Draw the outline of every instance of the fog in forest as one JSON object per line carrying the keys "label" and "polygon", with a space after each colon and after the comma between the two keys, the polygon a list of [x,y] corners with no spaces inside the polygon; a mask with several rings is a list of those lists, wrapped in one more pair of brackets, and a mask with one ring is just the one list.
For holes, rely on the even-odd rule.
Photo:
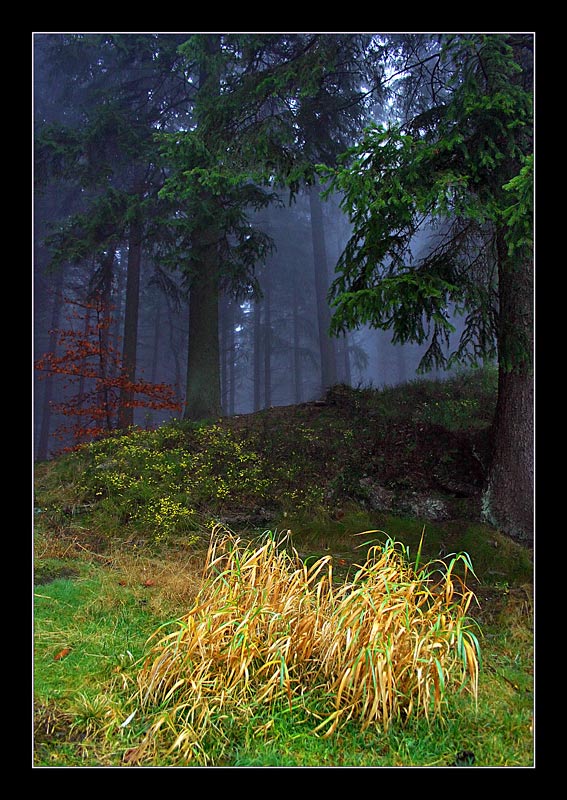
{"label": "fog in forest", "polygon": [[[305,192],[293,203],[263,211],[256,223],[274,238],[274,251],[258,271],[261,296],[237,299],[225,293],[220,299],[221,394],[224,415],[245,414],[274,406],[288,405],[322,399],[329,386],[340,383],[356,388],[384,388],[425,377],[444,378],[449,374],[440,370],[423,374],[417,370],[428,344],[392,344],[392,332],[362,328],[332,338],[327,332],[331,312],[327,297],[336,261],[349,236],[349,225],[337,202],[317,200],[322,212],[323,229],[314,233],[309,198]],[[158,264],[146,258],[142,265],[138,343],[138,372],[152,382],[172,384],[181,403],[186,379],[188,327],[187,301],[174,275],[167,276],[167,284]],[[48,351],[50,326],[64,313],[59,294],[53,290],[53,278],[37,258],[35,273],[34,319],[36,352]],[[125,299],[125,264],[127,253],[117,252],[114,268],[114,335],[118,346],[121,328],[121,314]],[[89,271],[78,269],[67,275],[55,275],[66,297],[81,296],[89,279]],[[135,425],[153,426],[179,414],[135,409]],[[321,235],[324,249],[320,262],[314,258],[313,235]],[[46,382],[36,382],[36,408],[40,413]],[[454,318],[455,334],[449,350],[455,347],[461,332],[461,318]],[[36,438],[41,434],[42,414],[36,413]],[[323,375],[322,361],[326,358],[327,375]],[[318,284],[322,287],[322,296],[317,296]],[[321,321],[321,303],[325,310]]]}
{"label": "fog in forest", "polygon": [[[224,286],[219,297],[219,332],[222,414],[247,414],[274,406],[297,404],[324,398],[326,390],[334,384],[381,388],[414,380],[428,344],[393,344],[391,332],[361,327],[334,338],[328,335],[331,312],[328,296],[337,261],[350,235],[349,224],[336,196],[323,200],[316,188],[302,188],[292,201],[281,191],[280,201],[249,214],[250,226],[271,236],[274,246],[266,261],[255,268],[259,292],[244,287],[237,293]],[[46,182],[34,198],[34,238],[33,303],[34,357],[57,349],[54,330],[75,329],[78,333],[87,322],[80,316],[69,317],[70,301],[84,301],[98,280],[110,298],[112,320],[109,335],[118,352],[124,339],[129,241],[116,236],[112,249],[105,245],[85,251],[83,256],[55,266],[46,239],[64,221],[89,209],[89,203],[102,189],[127,191],[146,165],[126,160],[113,139],[112,146],[117,148],[115,168],[95,189],[87,190],[69,176]],[[184,404],[187,373],[187,354],[189,330],[188,291],[181,272],[162,259],[149,234],[145,238],[140,261],[136,378],[172,385],[178,402]],[[56,123],[79,131],[84,116],[73,100],[78,86],[71,73],[56,77],[46,54],[50,36],[38,37],[34,53],[34,111],[37,128]],[[65,400],[69,388],[66,375],[54,375],[47,379],[34,378],[34,429],[36,456],[42,459],[57,450],[51,436],[62,420],[52,407]],[[134,424],[150,428],[181,413],[173,411],[135,408]],[[462,330],[462,319],[455,319],[454,347]],[[187,127],[187,119],[180,114],[169,126]],[[415,244],[415,251],[427,246],[426,232]],[[88,80],[81,96],[85,104],[92,103],[87,94]],[[426,375],[441,379],[447,376],[441,371]],[[128,74],[113,78],[112,87]],[[149,85],[144,90],[148,98],[154,89]],[[94,120],[94,104],[88,112]],[[76,160],[80,170],[84,158]],[[97,80],[106,79],[102,71]]]}

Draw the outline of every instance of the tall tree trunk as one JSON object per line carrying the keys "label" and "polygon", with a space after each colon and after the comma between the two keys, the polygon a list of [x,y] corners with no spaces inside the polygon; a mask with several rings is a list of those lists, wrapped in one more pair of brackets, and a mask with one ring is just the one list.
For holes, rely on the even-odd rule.
{"label": "tall tree trunk", "polygon": [[321,366],[321,385],[322,393],[337,382],[336,357],[335,341],[329,336],[329,331],[331,316],[327,298],[329,284],[323,218],[323,209],[317,183],[308,190],[311,218],[311,225],[314,261],[315,283]]}
{"label": "tall tree trunk", "polygon": [[210,272],[204,269],[191,286],[189,304],[189,341],[186,404],[184,418],[195,420],[222,416],[220,381],[219,310],[219,284],[215,263]]}
{"label": "tall tree trunk", "polygon": [[506,251],[506,245],[501,234],[498,238],[500,319],[499,342],[499,369],[498,398],[493,430],[493,453],[483,498],[483,514],[486,520],[519,542],[530,544],[533,540],[534,498],[534,386],[533,363],[533,272],[531,263],[514,263]]}
{"label": "tall tree trunk", "polygon": [[169,353],[172,355],[174,363],[174,383],[175,397],[178,402],[182,404],[182,379],[181,360],[179,350],[179,342],[175,335],[176,325],[175,317],[177,313],[172,307],[172,303],[170,297],[166,294],[165,296],[168,320],[168,329]]}
{"label": "tall tree trunk", "polygon": [[220,324],[221,328],[221,383],[222,405],[225,414],[231,417],[234,413],[235,396],[234,377],[235,337],[234,333],[235,319],[235,307],[229,296],[225,294],[222,299]]}
{"label": "tall tree trunk", "polygon": [[[41,425],[40,430],[36,453],[37,460],[46,460],[48,456],[49,441],[51,421],[51,409],[53,397],[54,379],[52,375],[48,374],[44,381],[44,391],[42,405]],[[63,268],[57,272],[56,285],[54,291],[50,327],[48,352],[55,353],[57,345],[57,330],[59,326],[61,309],[64,274]]]}
{"label": "tall tree trunk", "polygon": [[297,405],[303,401],[303,384],[301,354],[301,340],[299,322],[299,293],[297,283],[297,274],[295,273],[293,277],[293,362],[294,388],[294,401]]}
{"label": "tall tree trunk", "polygon": [[[216,225],[217,219],[222,213],[222,207],[215,213],[215,204],[219,202],[209,190],[203,189],[201,196],[203,214],[199,230],[193,234],[193,254],[198,268],[192,279],[190,288],[188,362],[186,402],[184,418],[195,420],[222,416],[220,370],[219,316],[220,271],[218,243],[219,235]],[[203,107],[213,103],[220,90],[219,66],[220,38],[218,34],[205,34],[205,54],[200,66],[199,95],[203,101]],[[198,123],[202,129],[202,138],[205,143],[215,134],[214,130],[208,130],[206,118],[201,118]]]}
{"label": "tall tree trunk", "polygon": [[[84,403],[86,378],[84,373],[88,368],[89,355],[86,355],[82,362],[82,372],[79,378],[77,394],[78,401],[81,406]],[[83,329],[83,335],[85,339],[88,337],[91,326],[91,319],[92,309],[90,308],[86,308]],[[75,445],[80,442],[75,441]]]}
{"label": "tall tree trunk", "polygon": [[254,333],[253,356],[253,410],[256,411],[260,410],[261,402],[261,354],[262,350],[261,323],[261,315],[262,307],[260,301],[256,300],[254,304]]}
{"label": "tall tree trunk", "polygon": [[161,298],[158,296],[154,320],[154,326],[153,345],[150,378],[152,383],[158,383],[158,368],[161,339],[161,318],[162,320]]}
{"label": "tall tree trunk", "polygon": [[392,344],[393,352],[395,360],[397,375],[397,384],[404,384],[407,380],[407,375],[406,352],[403,345],[399,344]]}
{"label": "tall tree trunk", "polygon": [[[161,340],[161,322],[162,316],[161,297],[158,297],[156,307],[154,319],[152,343],[152,356],[150,376],[151,383],[158,383],[158,378],[159,360]],[[146,415],[146,421],[155,424],[155,411],[148,411]]]}
{"label": "tall tree trunk", "polygon": [[234,302],[230,302],[230,312],[229,319],[230,323],[229,334],[229,348],[228,352],[229,358],[227,379],[229,388],[228,399],[228,412],[229,416],[235,415],[236,385],[236,363],[236,351],[235,328],[236,321],[235,314],[235,307]]}
{"label": "tall tree trunk", "polygon": [[126,278],[126,272],[123,261],[124,257],[121,249],[117,259],[118,266],[117,271],[117,280],[115,294],[113,305],[112,346],[115,351],[119,352],[122,338],[121,333],[123,326],[122,312],[123,308],[123,296]]}
{"label": "tall tree trunk", "polygon": [[[127,268],[123,347],[122,361],[123,377],[129,382],[135,382],[137,354],[138,324],[139,310],[139,295],[142,247],[142,223],[139,215],[130,225]],[[134,409],[130,404],[133,398],[131,391],[126,386],[121,389],[118,425],[122,430],[134,425]]]}
{"label": "tall tree trunk", "polygon": [[104,255],[101,268],[101,278],[96,299],[96,307],[98,338],[97,347],[98,352],[100,387],[97,402],[99,408],[103,410],[105,427],[107,431],[112,430],[115,424],[110,403],[108,380],[112,372],[112,358],[109,358],[109,349],[110,339],[109,330],[103,325],[99,324],[108,313],[111,306],[111,300],[112,286],[116,253],[116,246],[111,246]]}
{"label": "tall tree trunk", "polygon": [[272,330],[271,307],[271,276],[268,269],[265,273],[264,294],[264,321],[263,338],[264,370],[264,408],[270,408],[272,404],[272,378],[271,371],[272,349]]}

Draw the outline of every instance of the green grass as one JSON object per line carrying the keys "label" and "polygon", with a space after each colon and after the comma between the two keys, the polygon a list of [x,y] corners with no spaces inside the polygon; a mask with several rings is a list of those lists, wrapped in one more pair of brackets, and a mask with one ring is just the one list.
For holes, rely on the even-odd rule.
{"label": "green grass", "polygon": [[[382,392],[337,389],[329,394],[326,405],[280,409],[203,426],[175,423],[153,432],[136,431],[37,466],[36,475],[34,623],[35,766],[126,766],[147,729],[148,722],[135,713],[132,702],[149,636],[188,612],[198,591],[210,526],[220,518],[233,519],[241,534],[253,536],[265,530],[264,521],[255,521],[259,509],[273,531],[292,531],[293,546],[308,560],[332,553],[336,578],[349,579],[370,545],[390,537],[404,544],[414,556],[423,537],[422,557],[429,560],[461,551],[469,555],[479,580],[471,585],[481,604],[471,610],[480,628],[481,668],[477,709],[465,695],[449,696],[443,719],[412,718],[403,726],[395,720],[387,731],[372,725],[363,732],[353,719],[325,740],[312,731],[320,720],[313,717],[317,704],[294,699],[291,707],[275,703],[244,723],[222,720],[205,742],[207,763],[216,766],[447,766],[463,751],[474,753],[474,766],[531,766],[534,762],[533,717],[532,554],[470,515],[470,501],[455,501],[450,519],[431,521],[368,508],[359,480],[371,474],[390,490],[429,491],[427,480],[434,467],[442,463],[449,474],[466,474],[474,460],[467,460],[468,437],[486,429],[494,406],[494,372],[463,373],[449,382],[422,381]],[[166,766],[177,762],[158,747],[151,765]]]}
{"label": "green grass", "polygon": [[[149,617],[145,607],[145,600],[113,583],[111,575],[93,567],[94,576],[71,580],[58,580],[35,588],[35,619],[36,633],[35,666],[36,686],[40,686],[46,700],[59,697],[69,698],[69,692],[99,690],[101,680],[107,679],[120,660],[129,650],[135,658],[141,655],[145,641],[155,621]],[[70,647],[70,654],[56,662],[55,655]]]}
{"label": "green grass", "polygon": [[[41,766],[122,766],[130,748],[136,748],[144,731],[144,722],[135,717],[124,729],[118,726],[132,713],[131,696],[149,634],[190,606],[186,596],[168,589],[168,568],[178,568],[179,552],[165,553],[152,560],[116,553],[102,565],[84,557],[66,559],[79,573],[79,577],[52,581],[35,587],[35,659],[34,664],[36,720],[35,764]],[[386,733],[372,726],[363,732],[353,721],[326,740],[315,735],[312,709],[296,701],[292,708],[276,705],[244,724],[224,726],[221,735],[206,740],[208,764],[219,766],[442,766],[452,763],[460,751],[473,751],[476,766],[529,766],[533,764],[533,646],[530,598],[515,587],[526,575],[515,575],[514,559],[505,558],[500,565],[504,574],[500,581],[482,584],[489,600],[478,613],[482,630],[481,643],[482,663],[477,710],[466,696],[451,696],[443,720],[416,718],[404,726],[394,722]],[[158,752],[152,764],[162,767],[176,762],[164,752]],[[155,582],[147,588],[142,580],[150,564]],[[54,659],[64,648],[72,648],[66,657]]]}

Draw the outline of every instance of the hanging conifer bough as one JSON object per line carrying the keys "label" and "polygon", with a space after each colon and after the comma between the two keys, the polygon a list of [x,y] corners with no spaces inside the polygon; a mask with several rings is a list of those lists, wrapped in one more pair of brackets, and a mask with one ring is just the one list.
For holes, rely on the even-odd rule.
{"label": "hanging conifer bough", "polygon": [[[395,342],[429,343],[421,368],[498,358],[499,394],[492,434],[492,455],[483,498],[483,517],[522,543],[533,541],[533,408],[534,398],[533,375],[533,36],[529,34],[469,34],[440,37],[435,53],[404,67],[403,82],[429,90],[428,106],[404,124],[369,127],[360,143],[345,155],[336,170],[321,169],[323,176],[343,197],[343,207],[353,224],[353,233],[339,261],[331,295],[334,308],[333,329],[337,332],[365,324],[393,331]],[[465,316],[466,325],[455,353],[445,356],[452,328],[449,317],[456,312]],[[412,257],[411,246],[416,234],[428,228],[431,244],[423,256]]]}

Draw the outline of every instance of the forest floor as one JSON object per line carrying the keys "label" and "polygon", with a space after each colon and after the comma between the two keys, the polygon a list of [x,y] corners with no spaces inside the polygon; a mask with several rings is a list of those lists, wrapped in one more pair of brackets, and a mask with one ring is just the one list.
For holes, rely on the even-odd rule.
{"label": "forest floor", "polygon": [[[320,401],[272,409],[195,426],[182,423],[111,439],[35,467],[35,735],[34,762],[35,766],[121,765],[123,755],[115,741],[111,749],[93,734],[107,708],[96,699],[127,656],[134,661],[144,652],[146,638],[166,619],[185,612],[199,589],[204,556],[214,525],[252,539],[267,530],[285,533],[303,560],[333,555],[336,580],[347,580],[371,543],[389,536],[415,553],[422,542],[424,558],[435,560],[463,551],[469,555],[475,571],[472,587],[479,602],[471,610],[490,643],[484,659],[486,703],[496,719],[495,698],[500,696],[502,720],[512,719],[513,736],[499,720],[497,734],[470,732],[479,765],[531,766],[533,762],[533,553],[480,520],[480,502],[495,395],[494,376],[482,371],[443,382],[420,381],[383,392],[335,387]],[[382,744],[383,762],[351,760],[353,765],[444,765],[439,752],[409,753],[407,739],[398,749]],[[222,765],[330,765],[320,753],[280,756],[249,754],[224,761]],[[438,733],[434,747],[447,747]]]}

